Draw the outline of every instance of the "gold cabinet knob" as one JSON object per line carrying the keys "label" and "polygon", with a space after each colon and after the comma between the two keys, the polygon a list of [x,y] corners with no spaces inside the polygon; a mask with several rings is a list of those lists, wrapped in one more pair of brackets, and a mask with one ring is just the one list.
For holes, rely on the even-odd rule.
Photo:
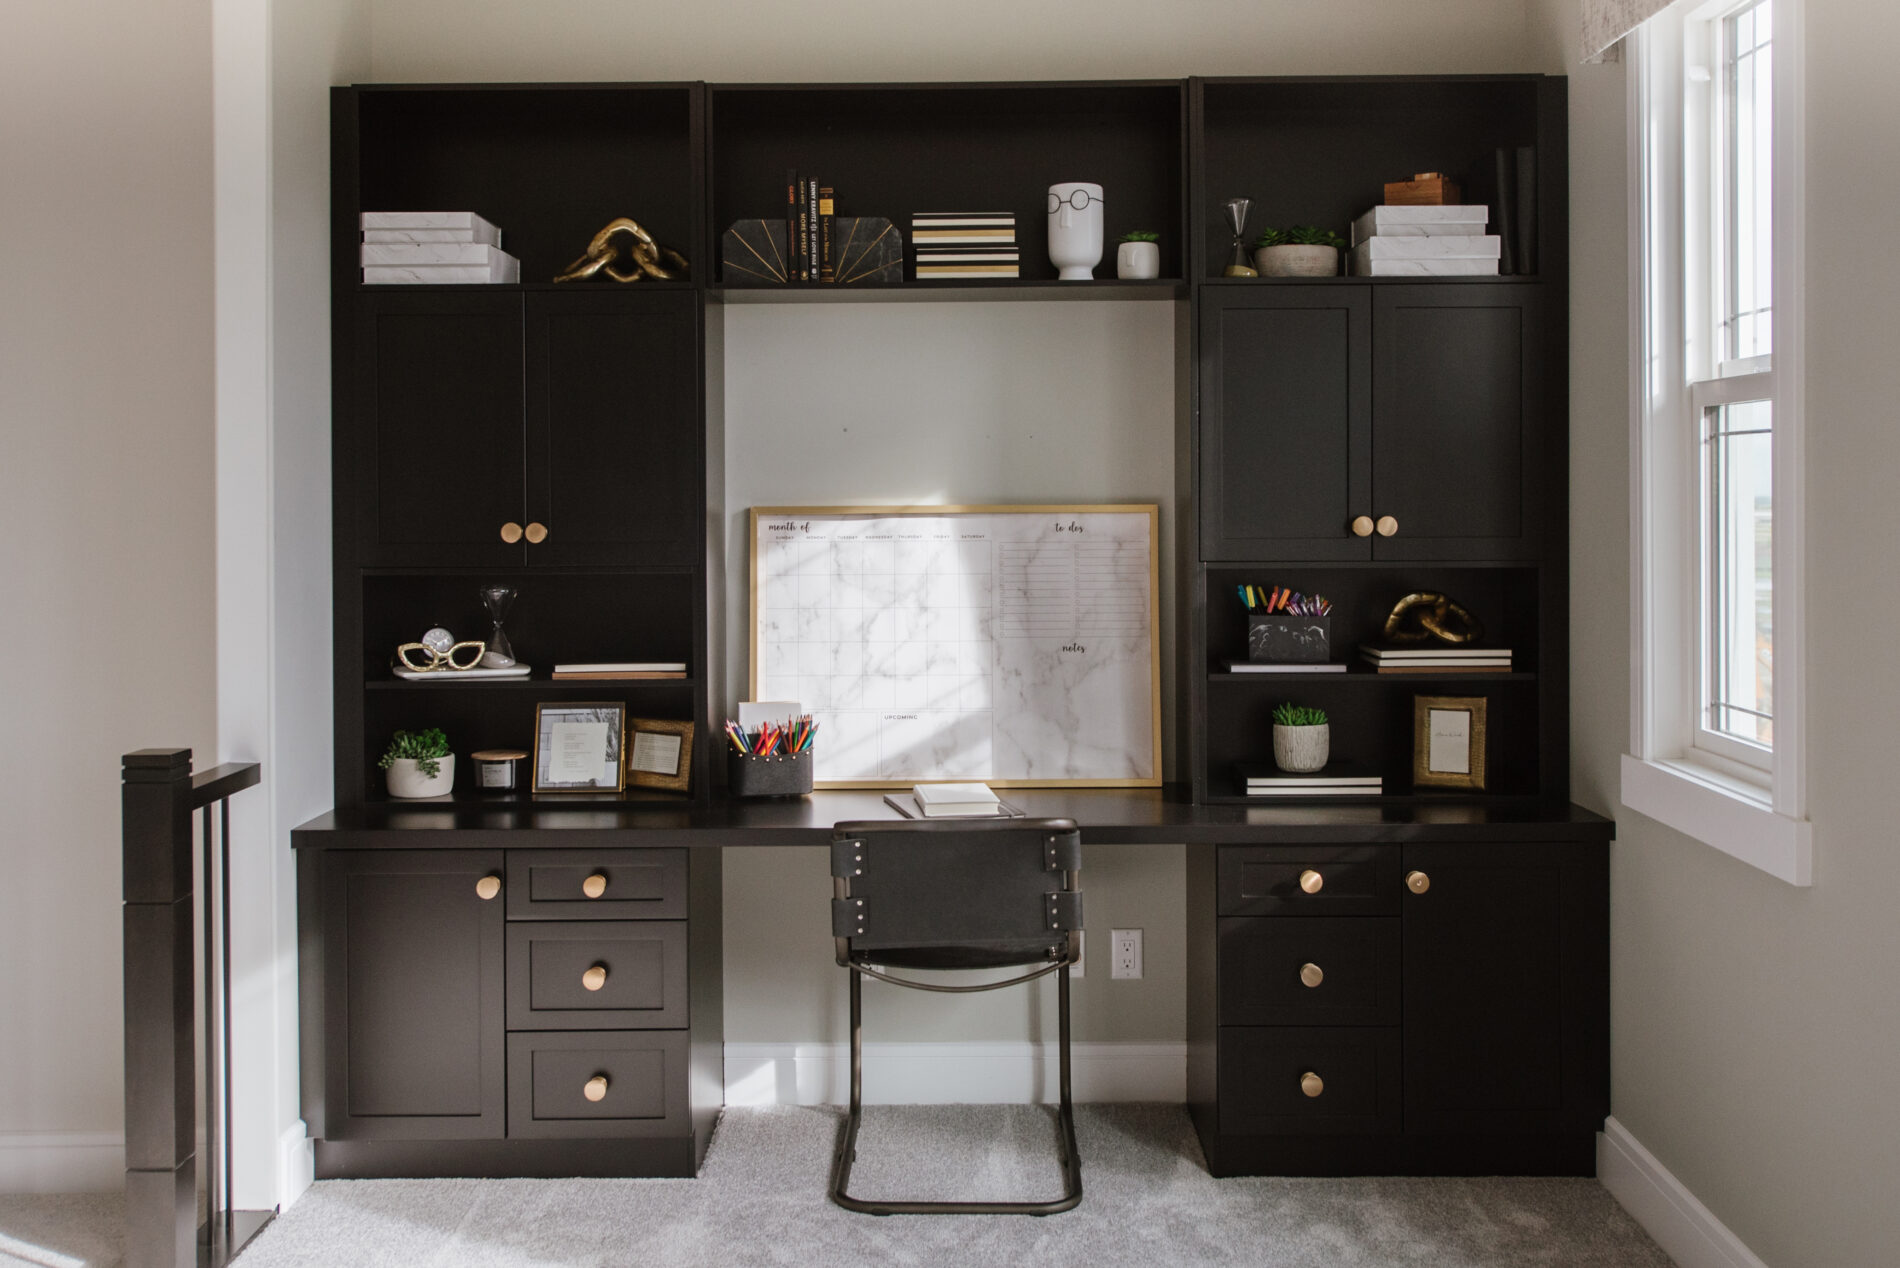
{"label": "gold cabinet knob", "polygon": [[583,1094],[589,1102],[600,1102],[607,1094],[609,1083],[607,1076],[603,1075],[595,1075],[584,1084]]}
{"label": "gold cabinet knob", "polygon": [[604,874],[596,872],[586,877],[581,886],[584,896],[589,899],[599,899],[607,889],[608,881]]}
{"label": "gold cabinet knob", "polygon": [[1308,1071],[1301,1076],[1300,1084],[1303,1094],[1309,1098],[1317,1098],[1324,1092],[1324,1081],[1315,1073]]}
{"label": "gold cabinet knob", "polygon": [[1405,880],[1406,887],[1414,894],[1424,894],[1430,889],[1430,877],[1422,871],[1414,870],[1407,873]]}
{"label": "gold cabinet knob", "polygon": [[531,522],[526,525],[524,534],[529,544],[539,544],[546,540],[550,531],[542,524],[538,522]]}
{"label": "gold cabinet knob", "polygon": [[501,539],[508,544],[515,544],[521,541],[524,533],[522,526],[517,523],[511,521],[504,524],[500,530]]}
{"label": "gold cabinet knob", "polygon": [[607,982],[608,972],[606,966],[597,963],[584,971],[581,979],[583,987],[590,992],[596,992],[602,989]]}
{"label": "gold cabinet knob", "polygon": [[[1398,523],[1395,518],[1388,515],[1379,517],[1375,526],[1378,534],[1383,537],[1392,537],[1398,530]],[[530,535],[534,526],[530,525]],[[529,540],[534,540],[531,535]]]}
{"label": "gold cabinet knob", "polygon": [[1309,895],[1319,893],[1324,886],[1324,878],[1318,871],[1309,868],[1302,872],[1299,879],[1300,888]]}
{"label": "gold cabinet knob", "polygon": [[1311,988],[1319,986],[1324,981],[1324,971],[1316,964],[1308,962],[1302,965],[1300,971],[1300,979],[1304,986]]}
{"label": "gold cabinet knob", "polygon": [[1368,537],[1374,532],[1375,525],[1372,518],[1361,514],[1352,520],[1350,526],[1351,531],[1355,536],[1363,538]]}
{"label": "gold cabinet knob", "polygon": [[491,900],[498,896],[502,888],[502,882],[500,877],[495,875],[489,875],[478,879],[475,889],[478,897],[484,901]]}

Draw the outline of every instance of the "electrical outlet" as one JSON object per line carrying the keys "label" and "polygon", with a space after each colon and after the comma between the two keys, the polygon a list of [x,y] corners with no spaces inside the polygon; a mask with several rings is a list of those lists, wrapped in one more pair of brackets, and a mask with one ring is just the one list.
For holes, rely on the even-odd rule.
{"label": "electrical outlet", "polygon": [[1111,930],[1111,977],[1115,979],[1139,979],[1143,976],[1142,929],[1126,930]]}
{"label": "electrical outlet", "polygon": [[1078,957],[1076,963],[1070,968],[1071,979],[1079,979],[1085,975],[1086,957],[1086,931],[1077,931],[1078,949]]}

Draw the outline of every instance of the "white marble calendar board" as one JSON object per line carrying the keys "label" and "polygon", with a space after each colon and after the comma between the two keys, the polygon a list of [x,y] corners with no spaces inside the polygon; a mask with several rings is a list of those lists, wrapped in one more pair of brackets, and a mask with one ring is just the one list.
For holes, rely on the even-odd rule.
{"label": "white marble calendar board", "polygon": [[752,610],[750,699],[798,700],[820,725],[815,751],[814,783],[832,787],[905,787],[924,781],[980,779],[1002,786],[1159,786],[1158,506],[1143,506],[768,507],[751,510]]}

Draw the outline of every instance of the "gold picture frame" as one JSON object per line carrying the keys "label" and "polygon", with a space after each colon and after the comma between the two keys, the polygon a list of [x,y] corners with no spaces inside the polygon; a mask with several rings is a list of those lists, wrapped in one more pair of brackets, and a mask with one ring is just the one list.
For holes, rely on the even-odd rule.
{"label": "gold picture frame", "polygon": [[1486,787],[1487,702],[1484,697],[1417,696],[1414,700],[1414,749],[1412,779],[1415,787],[1448,788],[1481,791]]}
{"label": "gold picture frame", "polygon": [[[556,794],[621,793],[625,788],[624,749],[626,706],[621,702],[593,702],[537,703],[531,789],[535,795]],[[565,724],[596,725],[605,723],[607,730],[598,773],[590,779],[561,779],[564,746],[557,728]]]}
{"label": "gold picture frame", "polygon": [[689,791],[695,727],[693,722],[664,719],[630,719],[627,723],[627,741],[625,745],[625,779],[628,786],[657,789],[685,793]]}

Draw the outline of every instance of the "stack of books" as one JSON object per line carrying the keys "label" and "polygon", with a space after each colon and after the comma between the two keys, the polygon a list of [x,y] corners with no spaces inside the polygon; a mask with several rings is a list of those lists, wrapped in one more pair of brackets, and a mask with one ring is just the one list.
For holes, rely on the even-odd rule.
{"label": "stack of books", "polygon": [[1021,819],[1024,813],[990,791],[989,784],[957,783],[953,784],[919,784],[907,793],[889,793],[883,799],[891,808],[914,819]]}
{"label": "stack of books", "polygon": [[1512,668],[1512,651],[1507,648],[1481,648],[1457,645],[1384,647],[1362,644],[1359,649],[1362,659],[1372,664],[1380,674],[1450,672],[1459,673],[1510,672]]}
{"label": "stack of books", "polygon": [[1485,233],[1490,214],[1487,205],[1404,206],[1384,205],[1373,208],[1352,223],[1352,274],[1360,276],[1419,276],[1494,275],[1500,272],[1501,237]]}
{"label": "stack of books", "polygon": [[500,249],[501,230],[474,212],[364,212],[361,217],[362,241],[360,260],[364,284],[446,284],[518,283],[521,277],[519,260]]}
{"label": "stack of books", "polygon": [[1329,765],[1320,771],[1301,774],[1291,774],[1269,765],[1243,763],[1238,766],[1246,797],[1353,797],[1380,796],[1383,791],[1382,777],[1374,772],[1338,764]]}
{"label": "stack of books", "polygon": [[567,663],[554,665],[552,673],[553,680],[604,680],[685,679],[687,665],[683,662],[602,662],[598,663]]}
{"label": "stack of books", "polygon": [[918,279],[1018,279],[1020,263],[1013,212],[917,212],[911,219],[912,237],[916,247],[916,275]]}

